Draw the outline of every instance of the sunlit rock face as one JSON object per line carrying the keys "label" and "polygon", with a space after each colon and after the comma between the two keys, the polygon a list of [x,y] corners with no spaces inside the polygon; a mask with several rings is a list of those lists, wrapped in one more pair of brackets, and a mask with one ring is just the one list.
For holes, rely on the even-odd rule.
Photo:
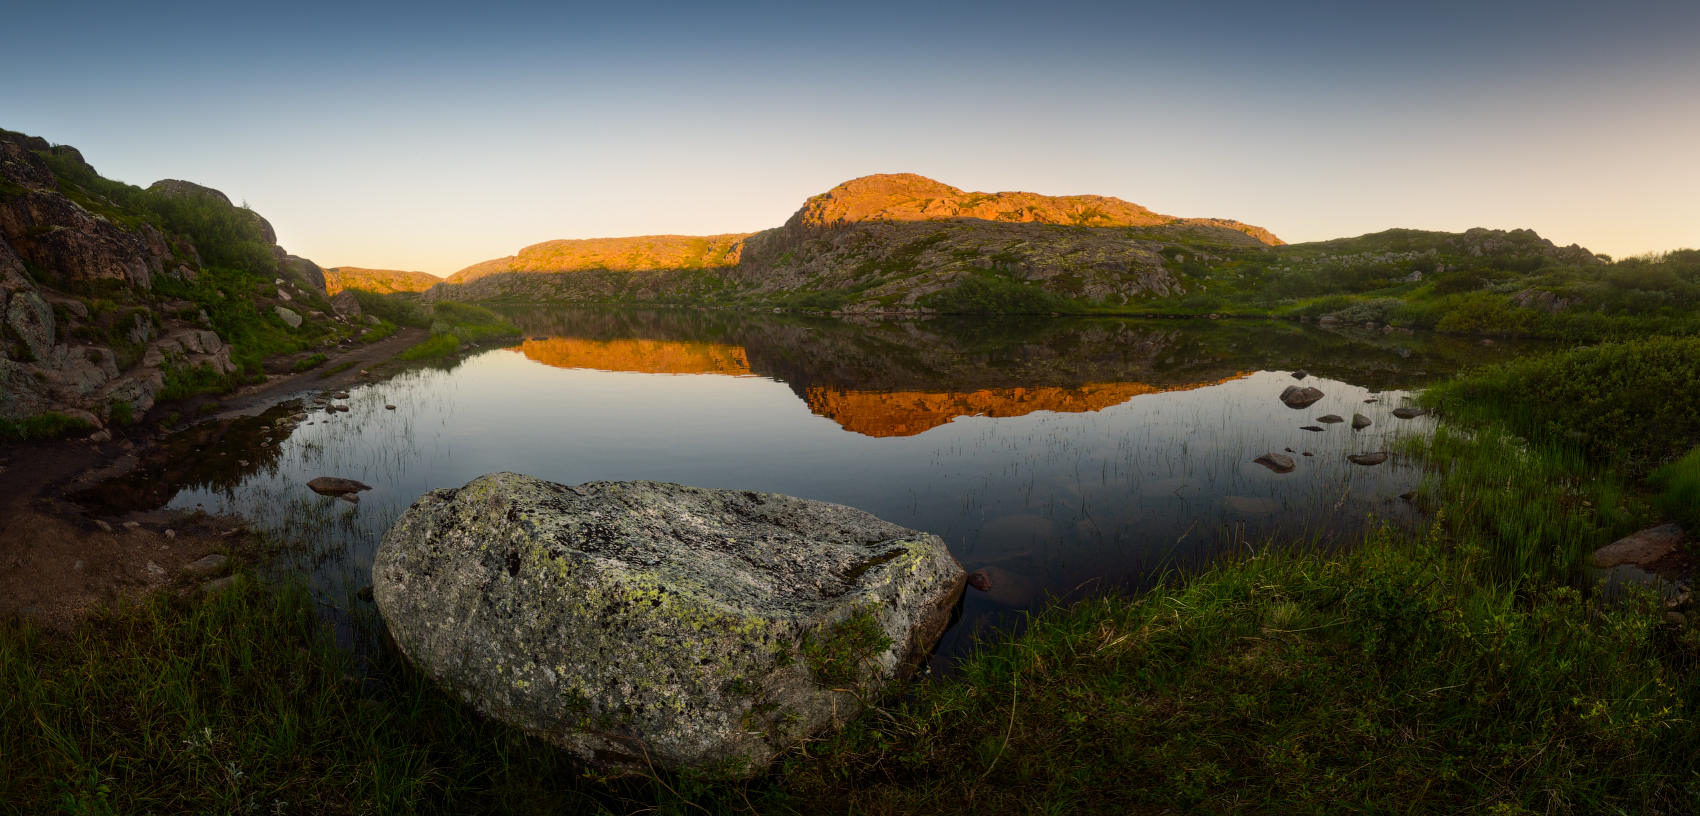
{"label": "sunlit rock face", "polygon": [[912,675],[944,633],[967,576],[938,537],[889,523],[850,507],[774,494],[694,488],[653,482],[593,482],[571,487],[511,473],[497,473],[421,496],[384,535],[373,565],[373,596],[402,654],[429,677],[480,712],[558,745],[594,766],[623,771],[687,768],[713,776],[748,778],[797,741],[854,717],[885,682]]}
{"label": "sunlit rock face", "polygon": [[710,343],[631,339],[601,341],[576,338],[527,339],[519,348],[526,357],[553,367],[661,374],[715,374],[731,376],[752,376],[745,348],[738,346]]}
{"label": "sunlit rock face", "polygon": [[1241,374],[1220,381],[1180,385],[1154,385],[1142,383],[1095,383],[1073,388],[1054,387],[990,389],[964,393],[938,392],[858,392],[820,388],[808,389],[806,399],[815,414],[832,419],[849,431],[873,437],[913,436],[965,416],[1014,417],[1041,411],[1080,413],[1099,411],[1123,403],[1138,396],[1208,387],[1246,376]]}

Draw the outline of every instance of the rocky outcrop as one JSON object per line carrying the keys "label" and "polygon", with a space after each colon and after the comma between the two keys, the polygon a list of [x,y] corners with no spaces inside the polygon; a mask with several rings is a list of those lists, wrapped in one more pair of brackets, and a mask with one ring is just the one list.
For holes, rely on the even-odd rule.
{"label": "rocky outcrop", "polygon": [[964,571],[936,536],[909,530],[844,506],[747,491],[709,490],[649,482],[598,482],[570,487],[503,472],[422,496],[384,535],[373,566],[374,597],[401,652],[419,669],[480,712],[562,747],[587,762],[608,769],[689,768],[715,776],[746,777],[759,772],[787,745],[855,716],[883,683],[915,671],[942,634],[965,583]]}
{"label": "rocky outcrop", "polygon": [[87,209],[62,193],[49,167],[32,146],[32,138],[0,132],[0,222],[0,237],[10,244],[18,256],[44,270],[76,281],[121,280],[147,289],[153,276],[161,273],[169,251],[163,237],[149,226],[131,229]]}

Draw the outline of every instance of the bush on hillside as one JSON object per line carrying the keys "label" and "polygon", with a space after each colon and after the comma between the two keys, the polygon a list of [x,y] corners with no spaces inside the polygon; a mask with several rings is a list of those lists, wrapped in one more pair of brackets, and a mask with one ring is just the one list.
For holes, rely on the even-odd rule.
{"label": "bush on hillside", "polygon": [[1524,436],[1571,440],[1595,456],[1610,459],[1639,474],[1647,472],[1700,444],[1700,338],[1651,338],[1523,359],[1472,371],[1451,382],[1431,387],[1426,398],[1463,418],[1501,419]]}
{"label": "bush on hillside", "polygon": [[954,287],[940,291],[921,299],[922,304],[946,314],[1037,314],[1054,312],[1069,308],[1066,300],[1037,286],[1028,285],[1007,278],[974,276],[966,279]]}
{"label": "bush on hillside", "polygon": [[430,314],[409,300],[354,288],[344,290],[353,293],[363,313],[375,316],[384,321],[398,325],[425,328],[431,324]]}

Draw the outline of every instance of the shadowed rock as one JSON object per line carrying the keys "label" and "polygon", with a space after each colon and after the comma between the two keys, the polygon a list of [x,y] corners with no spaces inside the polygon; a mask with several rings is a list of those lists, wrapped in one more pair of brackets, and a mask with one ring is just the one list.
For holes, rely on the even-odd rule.
{"label": "shadowed rock", "polygon": [[1316,421],[1328,424],[1334,424],[1341,423],[1345,421],[1341,416],[1330,414],[1317,418]]}
{"label": "shadowed rock", "polygon": [[1396,418],[1407,419],[1424,416],[1428,413],[1427,409],[1407,407],[1401,407],[1393,410],[1392,413]]}
{"label": "shadowed rock", "polygon": [[1370,419],[1361,414],[1354,413],[1352,419],[1352,426],[1354,430],[1360,430],[1373,424]]}
{"label": "shadowed rock", "polygon": [[873,687],[913,673],[944,632],[967,577],[938,537],[901,527],[848,507],[773,494],[696,488],[652,482],[595,482],[571,487],[500,472],[420,497],[384,535],[373,568],[374,598],[402,654],[437,683],[484,714],[538,736],[601,768],[645,772],[652,768],[690,768],[719,777],[753,777],[788,745],[858,713]]}
{"label": "shadowed rock", "polygon": [[1349,455],[1348,459],[1353,463],[1361,465],[1370,466],[1378,465],[1385,462],[1389,459],[1389,454],[1385,452],[1372,452],[1374,453],[1357,454]]}
{"label": "shadowed rock", "polygon": [[1606,569],[1623,564],[1648,565],[1670,553],[1683,539],[1683,529],[1675,523],[1667,523],[1632,534],[1595,551],[1591,559],[1596,567]]}
{"label": "shadowed rock", "polygon": [[1295,462],[1291,457],[1277,453],[1269,453],[1255,459],[1254,462],[1262,465],[1277,473],[1288,473],[1296,468]]}

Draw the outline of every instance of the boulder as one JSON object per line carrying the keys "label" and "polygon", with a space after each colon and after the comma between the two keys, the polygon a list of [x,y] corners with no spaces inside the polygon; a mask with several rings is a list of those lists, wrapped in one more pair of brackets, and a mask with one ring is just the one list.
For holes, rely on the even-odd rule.
{"label": "boulder", "polygon": [[1670,553],[1683,539],[1683,529],[1675,523],[1668,523],[1637,532],[1596,550],[1592,556],[1593,565],[1602,569],[1608,569],[1622,564],[1649,565]]}
{"label": "boulder", "polygon": [[1395,417],[1403,419],[1409,419],[1423,416],[1428,413],[1427,409],[1408,407],[1395,408],[1392,412]]}
{"label": "boulder", "polygon": [[1308,407],[1324,397],[1323,392],[1313,387],[1287,386],[1280,396],[1280,400],[1290,408],[1301,409]]}
{"label": "boulder", "polygon": [[339,497],[349,493],[373,489],[372,487],[356,480],[333,477],[318,477],[306,483],[308,487],[315,492],[328,496]]}
{"label": "boulder", "polygon": [[775,494],[694,488],[653,482],[595,482],[571,488],[514,473],[482,476],[462,488],[430,491],[413,504],[382,537],[373,566],[374,598],[399,650],[418,669],[481,713],[559,746],[591,765],[618,772],[680,767],[724,778],[753,777],[787,746],[856,715],[886,681],[908,677],[922,664],[948,625],[967,578],[939,537],[901,527],[848,507]]}
{"label": "boulder", "polygon": [[345,317],[360,317],[362,313],[357,299],[352,291],[344,289],[329,299],[330,303],[337,315]]}
{"label": "boulder", "polygon": [[1254,460],[1254,463],[1260,464],[1277,473],[1288,473],[1295,469],[1295,461],[1290,457],[1283,454],[1273,453],[1268,453]]}
{"label": "boulder", "polygon": [[302,322],[301,314],[280,305],[274,306],[274,310],[278,317],[292,328],[298,328]]}
{"label": "boulder", "polygon": [[1372,425],[1372,421],[1368,418],[1361,414],[1355,413],[1354,412],[1351,423],[1354,430],[1361,430]]}

